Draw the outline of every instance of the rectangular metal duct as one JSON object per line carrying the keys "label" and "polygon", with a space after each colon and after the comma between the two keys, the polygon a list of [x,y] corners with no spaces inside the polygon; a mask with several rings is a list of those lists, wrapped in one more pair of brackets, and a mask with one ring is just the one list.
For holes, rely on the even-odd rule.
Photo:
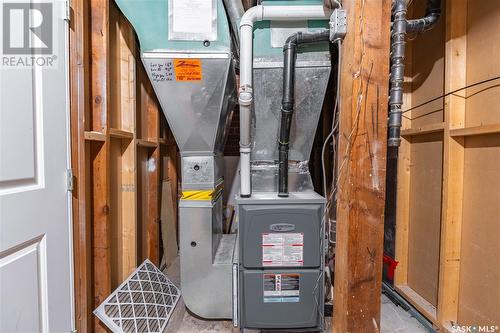
{"label": "rectangular metal duct", "polygon": [[[230,71],[233,71],[230,57],[228,53],[188,53],[184,54],[172,53],[144,53],[143,61],[163,110],[174,135],[179,148],[181,152],[221,152],[223,147],[226,124],[228,119],[227,115],[235,101],[235,90],[234,75],[230,75]],[[180,65],[174,63],[176,59],[192,59],[200,65],[200,76],[190,80],[181,81],[175,79],[175,71]],[[193,66],[188,63],[184,66]]]}

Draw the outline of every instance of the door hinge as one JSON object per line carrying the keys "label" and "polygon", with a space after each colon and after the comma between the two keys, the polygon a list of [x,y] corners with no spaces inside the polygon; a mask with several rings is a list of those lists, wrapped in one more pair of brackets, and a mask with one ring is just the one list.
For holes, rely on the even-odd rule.
{"label": "door hinge", "polygon": [[74,188],[74,181],[73,170],[71,169],[67,169],[67,191],[72,192]]}
{"label": "door hinge", "polygon": [[65,1],[64,16],[64,20],[70,22],[71,18],[71,0],[67,0]]}

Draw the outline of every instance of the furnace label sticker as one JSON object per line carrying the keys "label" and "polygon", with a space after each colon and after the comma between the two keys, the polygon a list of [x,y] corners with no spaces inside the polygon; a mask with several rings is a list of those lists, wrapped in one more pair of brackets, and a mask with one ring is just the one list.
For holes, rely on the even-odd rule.
{"label": "furnace label sticker", "polygon": [[151,76],[151,80],[154,82],[174,81],[174,66],[172,60],[167,60],[166,62],[158,63],[159,62],[151,63],[149,65],[149,71]]}
{"label": "furnace label sticker", "polygon": [[263,274],[263,299],[264,303],[277,303],[300,302],[300,274]]}
{"label": "furnace label sticker", "polygon": [[174,59],[175,76],[177,81],[202,81],[202,68],[201,59]]}
{"label": "furnace label sticker", "polygon": [[303,249],[304,245],[303,238],[303,233],[262,233],[262,265],[267,267],[272,266],[303,266]]}

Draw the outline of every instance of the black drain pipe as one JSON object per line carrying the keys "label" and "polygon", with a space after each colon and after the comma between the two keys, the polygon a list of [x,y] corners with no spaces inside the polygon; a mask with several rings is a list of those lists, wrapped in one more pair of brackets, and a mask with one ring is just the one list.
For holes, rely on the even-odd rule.
{"label": "black drain pipe", "polygon": [[283,77],[283,91],[281,111],[281,118],[279,139],[278,143],[279,147],[279,175],[278,179],[279,183],[278,196],[283,197],[288,197],[288,162],[289,142],[292,117],[294,110],[295,65],[298,46],[301,44],[329,41],[330,37],[329,29],[316,33],[303,33],[299,32],[288,37],[283,47],[284,58]]}
{"label": "black drain pipe", "polygon": [[[389,129],[388,136],[388,146],[391,147],[400,147],[400,130],[402,123],[402,113],[403,97],[404,65],[406,38],[406,33],[421,33],[432,29],[439,19],[441,14],[441,0],[428,0],[426,9],[426,13],[424,17],[419,19],[411,20],[406,20],[407,11],[406,0],[393,0],[393,15],[391,45],[391,56],[390,93],[389,104],[390,108],[388,125]],[[398,155],[397,148],[395,154]]]}
{"label": "black drain pipe", "polygon": [[439,19],[441,15],[441,0],[428,0],[427,3],[425,16],[419,19],[409,20],[407,23],[407,32],[412,33],[420,33],[425,32],[433,28]]}
{"label": "black drain pipe", "polygon": [[[404,75],[404,64],[406,37],[406,33],[421,33],[430,30],[436,23],[439,19],[441,14],[441,0],[428,0],[427,4],[425,17],[413,20],[406,20],[407,11],[406,0],[393,0],[392,14],[393,18],[391,37],[391,47],[390,60],[391,64],[390,83],[390,92],[389,105],[390,109],[388,127],[387,168],[386,189],[385,215],[384,232],[384,253],[394,258],[395,249],[394,244],[395,227],[396,223],[397,183],[397,173],[399,148],[401,140],[400,133],[402,122],[403,91]],[[386,276],[383,281],[387,281]]]}
{"label": "black drain pipe", "polygon": [[390,78],[389,117],[388,128],[389,126],[388,139],[388,147],[399,147],[400,143],[400,130],[402,123],[403,86],[404,80],[404,64],[406,40],[407,23],[406,16],[407,13],[406,0],[395,0],[393,3],[393,17],[391,43],[391,51],[390,55],[391,69]]}

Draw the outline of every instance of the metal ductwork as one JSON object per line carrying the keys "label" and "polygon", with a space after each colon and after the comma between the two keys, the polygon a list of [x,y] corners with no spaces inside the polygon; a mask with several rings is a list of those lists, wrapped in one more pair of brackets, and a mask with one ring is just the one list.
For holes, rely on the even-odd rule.
{"label": "metal ductwork", "polygon": [[[283,54],[253,54],[254,24],[265,19],[277,23],[278,30],[282,21],[327,20],[331,13],[321,5],[267,6],[258,5],[249,9],[242,18],[240,25],[240,85],[239,92],[240,114],[240,155],[241,177],[240,196],[250,198],[253,186],[258,191],[277,191],[277,165],[273,165],[278,159],[278,141],[276,136],[279,130],[280,100],[283,90],[281,81],[274,78],[283,76]],[[328,52],[311,52],[297,58],[296,80],[301,82],[296,95],[297,110],[295,119],[299,119],[300,127],[293,123],[291,129],[294,141],[290,143],[290,160],[297,161],[296,166],[291,168],[297,171],[297,188],[304,190],[313,188],[309,177],[302,177],[301,173],[307,168],[307,161],[309,157],[330,72],[330,60]],[[255,166],[255,180],[252,179],[251,160]],[[255,126],[252,127],[252,109],[255,113]],[[285,34],[282,38],[280,49],[289,35]],[[285,24],[282,29],[275,32],[276,35],[283,31],[287,31]]]}
{"label": "metal ductwork", "polygon": [[[236,102],[236,89],[230,28],[222,0],[210,0],[199,2],[196,7],[182,0],[157,0],[145,2],[133,0],[116,0],[117,4],[135,28],[140,42],[141,58],[180,151],[182,176],[182,197],[179,203],[179,242],[181,262],[181,291],[186,306],[198,316],[215,319],[232,319],[232,267],[236,235],[223,235],[223,206],[222,199],[224,162],[222,152],[231,114]],[[233,0],[231,13],[238,13],[236,0]]]}

